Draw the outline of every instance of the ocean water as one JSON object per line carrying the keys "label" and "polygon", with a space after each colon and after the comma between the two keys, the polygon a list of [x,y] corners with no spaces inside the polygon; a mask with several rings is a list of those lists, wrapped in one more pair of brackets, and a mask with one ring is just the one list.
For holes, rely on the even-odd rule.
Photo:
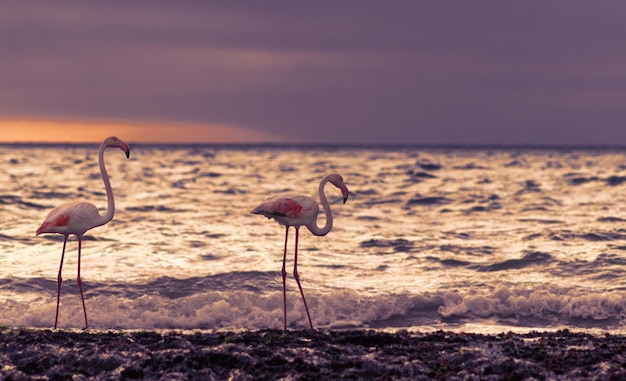
{"label": "ocean water", "polygon": [[[249,211],[269,196],[282,192],[316,193],[320,179],[328,172],[342,173],[351,195],[344,205],[339,190],[329,185],[325,188],[335,217],[333,230],[325,237],[312,236],[305,228],[301,230],[298,268],[314,325],[318,328],[358,328],[430,330],[445,329],[479,332],[569,328],[623,333],[626,316],[626,156],[620,150],[584,149],[371,147],[231,146],[168,146],[132,145],[130,160],[119,150],[109,149],[104,156],[115,194],[116,214],[110,224],[89,231],[84,240],[81,272],[91,329],[242,329],[283,328],[283,315],[281,270],[284,227]],[[62,245],[62,235],[45,234],[35,237],[35,231],[51,208],[69,200],[85,200],[105,209],[106,199],[97,164],[97,145],[0,145],[0,325],[14,327],[53,327],[56,302],[57,275]],[[76,278],[77,242],[70,238],[64,266],[59,328],[83,328],[83,318]],[[307,328],[308,323],[296,284],[290,273],[287,280],[289,328]],[[293,268],[293,234],[289,241],[288,270]]]}

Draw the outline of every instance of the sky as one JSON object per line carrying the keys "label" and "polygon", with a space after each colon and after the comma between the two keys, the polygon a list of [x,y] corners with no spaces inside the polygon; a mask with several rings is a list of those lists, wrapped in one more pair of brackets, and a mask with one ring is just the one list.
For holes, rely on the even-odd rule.
{"label": "sky", "polygon": [[128,141],[143,142],[402,144],[535,145],[626,145],[626,2],[619,0],[431,1],[409,0],[232,1],[33,1],[0,1],[0,141],[40,141],[95,142],[114,134]]}

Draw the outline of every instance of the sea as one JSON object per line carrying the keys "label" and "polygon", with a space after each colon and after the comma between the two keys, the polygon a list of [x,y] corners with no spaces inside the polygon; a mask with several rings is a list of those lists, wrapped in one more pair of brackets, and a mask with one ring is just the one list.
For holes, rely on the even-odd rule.
{"label": "sea", "polygon": [[[320,238],[301,228],[298,270],[315,329],[446,330],[483,333],[563,329],[618,333],[626,332],[626,153],[619,148],[284,145],[148,145],[131,143],[130,159],[117,149],[106,150],[105,161],[115,196],[116,211],[112,222],[89,231],[84,237],[81,270],[90,330],[252,330],[283,327],[282,263],[285,227],[249,211],[270,196],[292,191],[317,197],[318,181],[329,172],[341,173],[351,195],[343,205],[340,191],[328,183],[325,189],[335,218],[332,232]],[[77,200],[89,201],[105,211],[106,196],[98,168],[97,145],[7,145],[0,145],[0,327],[52,328],[54,324],[59,264],[64,236],[53,234],[34,235],[50,209],[62,203]],[[77,281],[77,240],[71,236],[65,257],[59,320],[60,329],[80,329],[85,327]],[[287,261],[287,316],[289,329],[307,329],[309,324],[292,271],[294,238],[291,228]]]}

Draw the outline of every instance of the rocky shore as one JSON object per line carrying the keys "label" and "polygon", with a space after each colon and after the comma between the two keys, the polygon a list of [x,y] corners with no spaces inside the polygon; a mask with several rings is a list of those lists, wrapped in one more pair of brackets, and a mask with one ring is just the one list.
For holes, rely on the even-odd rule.
{"label": "rocky shore", "polygon": [[235,332],[119,331],[61,331],[6,328],[0,331],[0,380],[53,380],[156,379],[179,380],[268,380],[279,379],[302,380],[362,379],[373,380],[407,379],[414,380],[438,379],[442,380],[557,379],[603,380],[626,379],[626,335],[594,335],[567,331],[488,335],[450,332],[419,333],[403,331],[392,333],[369,330],[326,331],[310,330],[283,331],[269,330]]}

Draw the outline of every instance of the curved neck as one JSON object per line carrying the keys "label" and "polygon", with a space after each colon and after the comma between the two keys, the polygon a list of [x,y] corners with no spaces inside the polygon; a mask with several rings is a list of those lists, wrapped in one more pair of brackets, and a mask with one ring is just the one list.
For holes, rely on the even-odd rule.
{"label": "curved neck", "polygon": [[99,150],[99,155],[98,159],[100,171],[104,184],[106,190],[107,202],[107,207],[104,215],[100,217],[103,219],[99,222],[102,224],[109,222],[113,218],[115,210],[114,198],[110,182],[107,171],[105,167],[104,160],[104,152],[106,148],[103,142]]}
{"label": "curved neck", "polygon": [[326,221],[324,226],[320,228],[317,224],[317,218],[306,227],[311,231],[311,233],[318,236],[323,236],[329,233],[332,228],[333,222],[333,217],[331,211],[330,206],[324,192],[324,188],[328,180],[326,177],[320,182],[318,191],[320,200],[325,214],[325,219]]}

